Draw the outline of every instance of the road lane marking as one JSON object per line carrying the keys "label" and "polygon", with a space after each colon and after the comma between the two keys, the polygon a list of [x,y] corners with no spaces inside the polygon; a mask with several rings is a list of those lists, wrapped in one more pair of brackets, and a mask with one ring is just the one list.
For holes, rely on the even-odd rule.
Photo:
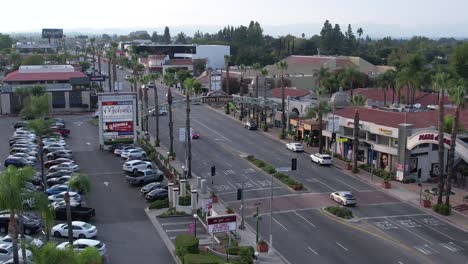
{"label": "road lane marking", "polygon": [[319,255],[318,253],[309,246],[308,249],[314,253],[314,254]]}
{"label": "road lane marking", "polygon": [[273,219],[274,221],[287,231],[289,230],[277,220],[274,218]]}
{"label": "road lane marking", "polygon": [[316,226],[308,220],[301,215],[295,211],[294,212],[294,213],[306,222],[315,228],[316,228]]}
{"label": "road lane marking", "polygon": [[354,189],[354,190],[359,192],[360,190],[346,183],[345,182],[333,177],[330,177],[330,179],[332,179],[342,183],[343,184],[349,187],[350,188]]}
{"label": "road lane marking", "polygon": [[226,181],[233,189],[237,190],[237,187],[230,182],[226,180]]}
{"label": "road lane marking", "polygon": [[218,132],[212,129],[199,121],[195,119],[192,119],[192,121],[196,122],[203,126],[209,130],[216,134],[227,141],[232,142],[232,141],[224,136]]}
{"label": "road lane marking", "polygon": [[[446,234],[441,232],[426,224],[423,225],[425,226],[436,232],[437,232],[442,235],[452,240],[457,240],[453,238]],[[408,217],[416,221],[418,221],[417,219],[410,217]]]}
{"label": "road lane marking", "polygon": [[179,222],[163,223],[159,223],[163,226],[177,225],[181,224],[179,225],[187,225],[193,223],[193,221],[189,221],[191,222]]}
{"label": "road lane marking", "polygon": [[106,181],[102,183],[106,186],[109,186],[109,182]]}
{"label": "road lane marking", "polygon": [[[432,245],[433,244],[432,242],[417,234],[405,227],[400,225],[397,223],[395,224],[398,225],[399,225],[399,226],[415,236],[418,237],[423,240]],[[386,218],[388,220],[391,222],[392,222],[391,220]]]}
{"label": "road lane marking", "polygon": [[360,203],[360,206],[375,206],[386,205],[401,204],[405,204],[405,202],[383,202],[381,203],[366,204],[364,203],[365,204]]}
{"label": "road lane marking", "polygon": [[[261,191],[265,191],[268,190],[269,192],[270,188],[258,188],[256,189],[245,189],[243,192]],[[231,191],[233,192],[229,191],[231,192],[218,192],[218,194],[234,194],[238,192],[236,191]],[[273,187],[273,189],[284,189],[284,187]],[[216,187],[218,186],[214,186],[212,187]],[[230,190],[230,187],[229,188]]]}
{"label": "road lane marking", "polygon": [[345,250],[348,251],[348,249],[346,248],[338,242],[336,241],[337,246],[338,245]]}
{"label": "road lane marking", "polygon": [[382,218],[386,218],[403,217],[420,216],[427,216],[427,214],[408,214],[404,215],[400,215],[388,216],[383,216],[367,217],[360,217],[361,220],[374,219]]}
{"label": "road lane marking", "polygon": [[316,180],[316,181],[325,186],[332,190],[333,192],[336,191],[336,190],[328,185],[317,179]]}
{"label": "road lane marking", "polygon": [[439,252],[427,245],[422,245],[418,246],[414,246],[414,248],[426,255],[436,254],[440,253]]}
{"label": "road lane marking", "polygon": [[459,246],[452,242],[447,242],[445,243],[438,243],[442,246],[453,252],[461,251],[465,250],[463,248]]}
{"label": "road lane marking", "polygon": [[401,264],[405,264],[403,262],[399,261],[396,263]]}

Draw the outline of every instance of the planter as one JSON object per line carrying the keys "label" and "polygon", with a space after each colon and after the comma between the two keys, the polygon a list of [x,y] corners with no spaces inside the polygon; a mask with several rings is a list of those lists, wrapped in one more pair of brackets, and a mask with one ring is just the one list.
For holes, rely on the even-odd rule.
{"label": "planter", "polygon": [[211,195],[212,203],[218,203],[218,197],[216,196],[212,196]]}
{"label": "planter", "polygon": [[389,182],[385,182],[384,181],[383,186],[385,189],[390,189],[391,187],[391,183]]}
{"label": "planter", "polygon": [[422,201],[423,203],[423,207],[426,208],[431,208],[431,201],[429,200],[424,200]]}
{"label": "planter", "polygon": [[257,244],[257,252],[268,252],[269,247],[268,244],[264,243],[260,244],[261,243]]}
{"label": "planter", "polygon": [[346,170],[351,170],[352,169],[352,165],[350,164],[346,164],[346,168],[345,166]]}

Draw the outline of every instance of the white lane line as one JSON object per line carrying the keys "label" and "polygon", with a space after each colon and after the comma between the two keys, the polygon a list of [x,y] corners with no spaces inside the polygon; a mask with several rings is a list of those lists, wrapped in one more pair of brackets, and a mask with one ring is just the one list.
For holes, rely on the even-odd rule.
{"label": "white lane line", "polygon": [[334,180],[335,180],[349,187],[350,188],[354,189],[356,191],[360,191],[360,190],[346,183],[345,182],[333,177],[330,178]]}
{"label": "white lane line", "polygon": [[[238,188],[228,181],[226,181],[233,189],[237,190]],[[236,191],[236,193],[237,193],[237,192]]]}
{"label": "white lane line", "polygon": [[183,228],[185,229],[166,229],[165,232],[184,232],[190,230],[187,228]]}
{"label": "white lane line", "polygon": [[330,190],[335,191],[336,191],[336,190],[328,185],[317,179],[316,180],[316,181],[325,186],[329,188]]}
{"label": "white lane line", "polygon": [[287,231],[289,230],[277,220],[274,218],[273,219],[274,221]]}
{"label": "white lane line", "polygon": [[348,249],[346,248],[338,242],[336,241],[337,246],[338,245],[345,250],[348,251]]}
{"label": "white lane line", "polygon": [[165,223],[161,223],[162,226],[166,226],[177,225],[185,225],[193,223],[193,221],[189,221],[191,222],[179,222]]}
{"label": "white lane line", "polygon": [[401,261],[396,262],[399,264],[405,264]]}
{"label": "white lane line", "polygon": [[[266,190],[270,191],[270,188],[258,188],[256,189],[246,189],[242,192],[260,191],[264,191]],[[234,194],[238,192],[236,191],[234,192],[219,192],[216,194]],[[273,189],[284,189],[284,187],[273,187]]]}
{"label": "white lane line", "polygon": [[[428,225],[421,221],[418,222],[420,222],[422,222],[423,225],[426,226],[432,230],[452,240],[457,240],[453,238],[446,234],[441,232],[442,231],[439,231]],[[419,221],[411,216],[407,216],[417,222]]]}
{"label": "white lane line", "polygon": [[301,215],[295,211],[294,213],[306,222],[315,228],[316,228],[316,226],[308,220]]}
{"label": "white lane line", "polygon": [[309,246],[308,249],[314,253],[316,255],[320,255],[318,253]]}
{"label": "white lane line", "polygon": [[381,203],[367,204],[362,204],[361,202],[360,206],[362,207],[363,206],[372,206],[387,205],[399,204],[403,204],[406,202],[383,202],[385,203]]}
{"label": "white lane line", "polygon": [[224,164],[230,167],[233,167],[230,163],[226,162],[224,162]]}
{"label": "white lane line", "polygon": [[417,237],[418,237],[423,240],[432,245],[433,244],[432,242],[417,234],[413,232],[407,228],[399,224],[394,221],[389,220],[391,219],[385,218],[387,220],[394,223],[398,226],[399,226],[403,229],[407,231]]}
{"label": "white lane line", "polygon": [[195,119],[194,121],[193,119],[191,120],[197,123],[198,123],[206,128],[219,136],[224,139],[230,142],[232,142],[232,141],[225,137],[223,135],[207,126],[204,124]]}
{"label": "white lane line", "polygon": [[429,214],[408,214],[404,215],[399,215],[387,216],[383,216],[367,217],[361,217],[359,218],[363,220],[372,219],[387,218],[404,217],[409,217],[411,218],[413,216],[426,216]]}

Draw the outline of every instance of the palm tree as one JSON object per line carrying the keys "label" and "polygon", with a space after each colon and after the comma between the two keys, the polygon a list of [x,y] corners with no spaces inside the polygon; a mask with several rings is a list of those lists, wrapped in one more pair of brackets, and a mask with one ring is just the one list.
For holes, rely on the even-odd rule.
{"label": "palm tree", "polygon": [[[385,89],[391,89],[392,91],[392,104],[396,103],[395,102],[395,92],[396,80],[397,72],[394,70],[392,69],[387,71],[383,74],[384,84],[385,84],[387,88]],[[384,103],[386,106],[386,92],[385,90],[384,97]]]}
{"label": "palm tree", "polygon": [[321,80],[321,86],[329,91],[330,95],[332,94],[339,85],[339,81],[336,76],[335,74],[330,74],[329,76]]}
{"label": "palm tree", "polygon": [[8,231],[12,239],[13,251],[13,259],[15,264],[19,263],[18,242],[17,217],[16,219],[17,214],[23,210],[23,204],[29,193],[25,191],[26,183],[33,177],[34,171],[31,167],[19,169],[10,165],[6,170],[0,173],[0,210],[7,210],[10,214]]}
{"label": "palm tree", "polygon": [[110,48],[109,48],[106,53],[106,57],[108,60],[108,78],[109,92],[113,92],[112,83],[112,74],[111,76],[112,70],[112,61],[113,57],[112,52],[113,50]]}
{"label": "palm tree", "polygon": [[50,233],[52,228],[54,224],[54,210],[49,201],[45,193],[38,193],[34,198],[35,205],[39,212],[44,226],[44,232],[46,236],[46,241],[48,242],[50,238]]}
{"label": "palm tree", "polygon": [[319,124],[318,134],[319,144],[319,153],[323,153],[323,141],[322,137],[323,121],[323,115],[325,115],[330,112],[330,108],[327,102],[322,99],[322,96],[324,92],[321,88],[315,92],[317,93],[318,101],[310,107],[308,109],[307,114],[306,114],[308,118],[315,118],[318,120]]}
{"label": "palm tree", "polygon": [[37,119],[35,119],[28,124],[28,126],[36,135],[38,139],[39,153],[39,158],[41,170],[41,176],[43,187],[43,188],[44,193],[47,187],[48,187],[44,172],[44,166],[43,139],[47,134],[51,132],[50,127],[51,122],[47,120]]}
{"label": "palm tree", "polygon": [[154,89],[154,95],[155,109],[154,111],[156,119],[156,133],[155,146],[158,147],[160,146],[159,127],[159,108],[158,95],[158,91],[156,81],[161,78],[160,74],[156,73],[154,73],[149,75],[149,78],[154,81],[155,84]]}
{"label": "palm tree", "polygon": [[[459,119],[461,108],[465,107],[464,106],[465,100],[464,98],[466,90],[466,83],[462,80],[458,80],[454,85],[454,86],[449,89],[449,95],[452,103],[456,105],[455,114],[451,134],[450,143],[450,147],[448,151],[447,160],[447,166],[448,170],[447,177],[447,192],[445,204],[449,207],[450,201],[451,181],[454,176],[455,168],[454,169],[455,153],[455,148],[457,136],[459,129]],[[442,193],[442,190],[438,191]]]}
{"label": "palm tree", "polygon": [[[184,86],[186,91],[186,129],[187,151],[187,173],[186,177],[191,179],[191,167],[192,169],[191,162],[192,158],[191,153],[191,141],[192,139],[190,123],[190,96],[194,91],[194,87],[198,85],[198,81],[192,78],[186,78],[184,82]],[[201,82],[200,85],[201,87]]]}
{"label": "palm tree", "polygon": [[360,127],[359,123],[360,121],[359,110],[358,106],[363,106],[365,103],[365,98],[362,95],[358,95],[350,97],[350,103],[357,108],[355,108],[354,125],[354,130],[353,151],[353,171],[355,171],[358,169],[357,162],[357,155],[359,143],[359,131]]}
{"label": "palm tree", "polygon": [[285,104],[284,77],[284,72],[287,70],[288,66],[287,62],[285,61],[281,61],[276,64],[276,65],[281,71],[281,84],[282,104],[282,118],[281,122],[282,126],[282,136],[285,136],[286,119],[285,110]]}
{"label": "palm tree", "polygon": [[[329,69],[322,66],[318,69],[314,69],[313,72],[313,76],[317,81],[317,86],[319,89],[322,88],[322,80],[323,80],[331,75],[330,74]],[[331,92],[330,93],[331,95]]]}
{"label": "palm tree", "polygon": [[351,66],[347,66],[342,72],[341,76],[341,80],[344,86],[349,85],[351,97],[353,96],[354,85],[358,78],[360,74],[361,73],[354,68],[356,67]]}
{"label": "palm tree", "polygon": [[[231,61],[231,56],[229,55],[224,55],[224,58],[226,70],[226,92],[229,96],[230,92],[230,78],[229,69],[229,65]],[[221,77],[222,79],[222,74]]]}
{"label": "palm tree", "polygon": [[[259,63],[255,63],[254,65],[253,63],[253,68],[256,73],[256,78],[255,85],[256,83],[255,92],[255,97],[258,98],[258,90],[259,72],[260,72],[262,68],[260,64]],[[258,127],[259,121],[258,105],[255,105],[254,109],[254,113],[256,120],[256,124]]]}
{"label": "palm tree", "polygon": [[69,190],[75,190],[80,193],[83,194],[89,193],[91,190],[91,183],[89,179],[86,175],[78,173],[73,175],[72,176],[68,183],[68,188],[64,196],[64,200],[66,205],[66,211],[68,231],[68,239],[70,244],[74,243],[73,242],[73,235],[72,222],[70,202]]}
{"label": "palm tree", "polygon": [[168,108],[169,122],[169,129],[170,145],[170,149],[169,151],[171,156],[173,156],[174,152],[173,147],[173,139],[174,141],[173,134],[173,129],[172,110],[172,104],[173,100],[172,95],[171,88],[169,85],[167,95]]}
{"label": "palm tree", "polygon": [[[240,73],[241,71],[240,89],[240,95],[241,97],[244,96],[244,75],[246,71],[246,66],[243,64],[242,63],[239,67]],[[244,105],[245,104],[241,103],[241,112],[239,116],[240,121],[242,121],[244,116]]]}
{"label": "palm tree", "polygon": [[[444,177],[444,154],[445,150],[444,143],[444,93],[445,89],[446,89],[450,79],[450,74],[443,72],[439,72],[434,76],[433,81],[433,85],[436,90],[439,91],[438,124],[438,159],[440,171],[441,171],[439,184],[438,186],[439,190],[443,190],[445,182]],[[442,204],[442,191],[439,191],[438,195],[437,204]]]}
{"label": "palm tree", "polygon": [[264,131],[266,132],[268,131],[267,118],[267,105],[266,103],[267,97],[266,93],[267,89],[267,76],[269,73],[267,68],[265,68],[261,70],[261,73],[264,78],[264,87],[263,91],[264,97]]}
{"label": "palm tree", "polygon": [[112,83],[115,90],[115,86],[117,79],[117,72],[116,70],[117,58],[116,56],[118,43],[114,42],[112,42],[111,45],[112,64]]}

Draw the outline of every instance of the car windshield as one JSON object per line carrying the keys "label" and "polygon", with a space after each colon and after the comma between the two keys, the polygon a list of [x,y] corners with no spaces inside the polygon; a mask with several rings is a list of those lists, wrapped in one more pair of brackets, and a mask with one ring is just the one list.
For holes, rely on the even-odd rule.
{"label": "car windshield", "polygon": [[355,197],[351,194],[345,194],[344,197],[348,199],[354,199]]}
{"label": "car windshield", "polygon": [[330,157],[326,156],[322,158],[325,160],[330,160],[332,158]]}
{"label": "car windshield", "polygon": [[91,225],[87,223],[85,223],[84,225],[83,223],[83,228],[88,229],[92,228],[92,225]]}

